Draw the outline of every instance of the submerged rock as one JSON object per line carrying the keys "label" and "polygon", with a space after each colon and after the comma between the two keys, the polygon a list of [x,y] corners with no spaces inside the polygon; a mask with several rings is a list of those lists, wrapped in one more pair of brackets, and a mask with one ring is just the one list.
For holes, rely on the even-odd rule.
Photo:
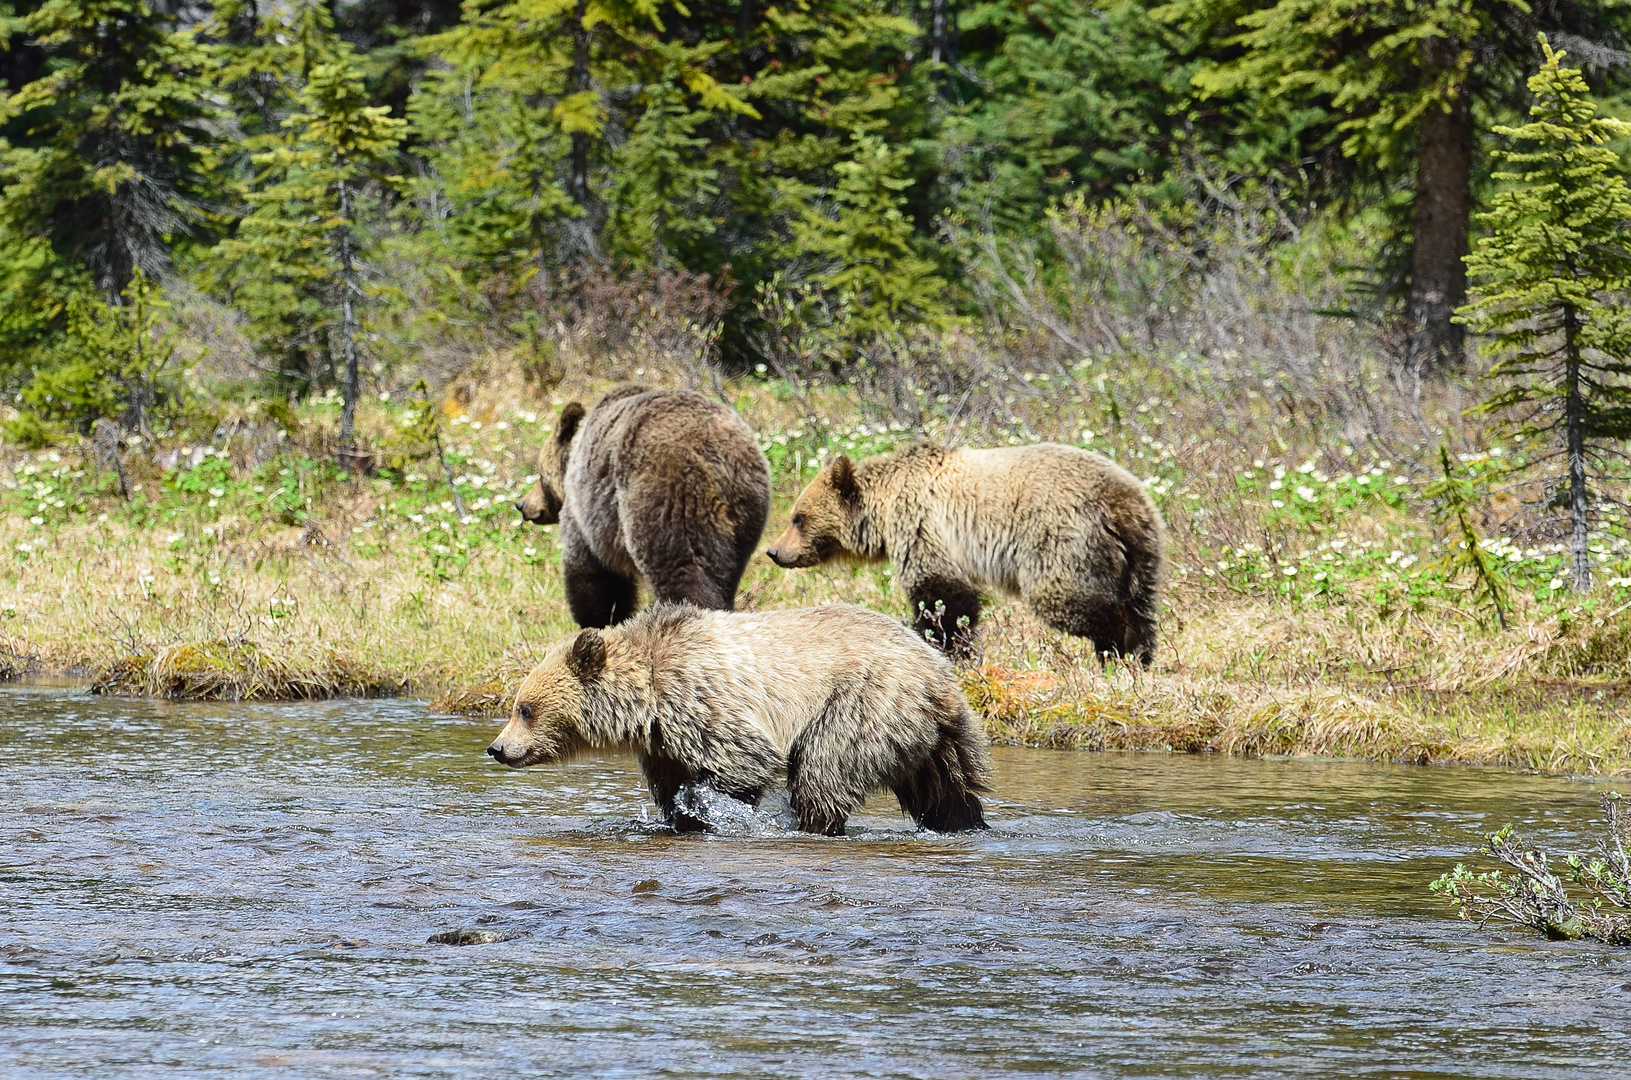
{"label": "submerged rock", "polygon": [[522,931],[500,931],[465,928],[459,928],[434,934],[427,939],[427,943],[462,946],[494,943],[517,939],[526,936]]}

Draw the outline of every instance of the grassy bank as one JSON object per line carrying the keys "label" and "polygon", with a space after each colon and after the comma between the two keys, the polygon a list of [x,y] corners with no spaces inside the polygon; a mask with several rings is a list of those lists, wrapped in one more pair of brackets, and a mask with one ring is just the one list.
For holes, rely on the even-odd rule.
{"label": "grassy bank", "polygon": [[[1424,464],[1383,459],[1362,446],[1296,447],[1295,431],[1267,415],[1257,444],[1211,435],[1176,404],[1148,394],[1127,419],[1106,421],[1104,399],[1092,378],[1053,376],[1054,390],[1014,403],[1011,424],[975,434],[930,418],[927,435],[990,441],[1053,438],[1106,451],[1148,480],[1172,526],[1172,567],[1159,660],[1149,672],[1094,663],[1082,642],[1047,631],[1015,603],[995,604],[964,683],[997,739],[1044,746],[1321,755],[1420,762],[1477,762],[1576,773],[1631,773],[1631,554],[1613,526],[1597,542],[1600,587],[1584,600],[1560,588],[1561,552],[1492,538],[1512,599],[1505,631],[1472,598],[1422,490],[1433,477]],[[0,649],[39,672],[100,674],[108,691],[267,696],[291,685],[298,696],[404,690],[477,711],[501,708],[506,687],[547,643],[569,632],[552,529],[524,526],[510,504],[530,481],[534,456],[568,390],[541,395],[497,368],[474,390],[433,402],[444,458],[404,440],[426,424],[426,401],[373,399],[362,422],[384,468],[376,477],[345,477],[327,462],[338,403],[319,401],[276,419],[226,406],[208,436],[165,435],[125,451],[129,499],[88,447],[6,452],[0,474]],[[721,387],[760,433],[774,469],[773,531],[821,459],[888,449],[920,433],[849,396],[754,377]],[[740,605],[764,608],[846,600],[906,615],[887,567],[835,567],[787,573],[758,558],[744,580]]]}

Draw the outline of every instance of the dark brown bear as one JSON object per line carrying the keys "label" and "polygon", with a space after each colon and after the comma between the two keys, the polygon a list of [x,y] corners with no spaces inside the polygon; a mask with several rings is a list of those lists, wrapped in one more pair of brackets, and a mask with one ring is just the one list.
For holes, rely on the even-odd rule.
{"label": "dark brown bear", "polygon": [[922,444],[855,463],[841,456],[827,464],[796,501],[790,526],[766,554],[784,568],[813,566],[833,558],[890,559],[914,609],[918,631],[953,653],[967,649],[980,615],[982,591],[1017,596],[1048,624],[1063,632],[1090,638],[1099,654],[1136,657],[1148,665],[1156,645],[1159,590],[1166,537],[1158,511],[1141,482],[1105,456],[1055,443],[996,449],[946,449]]}
{"label": "dark brown bear", "polygon": [[576,401],[563,408],[556,430],[538,457],[539,481],[516,506],[525,519],[536,524],[559,523],[565,592],[572,615],[581,627],[606,627],[623,621],[635,612],[638,580],[643,579],[657,601],[685,601],[705,609],[731,610],[742,573],[763,532],[770,500],[769,469],[751,430],[732,409],[689,390],[655,390],[631,383],[612,389],[587,411]]}

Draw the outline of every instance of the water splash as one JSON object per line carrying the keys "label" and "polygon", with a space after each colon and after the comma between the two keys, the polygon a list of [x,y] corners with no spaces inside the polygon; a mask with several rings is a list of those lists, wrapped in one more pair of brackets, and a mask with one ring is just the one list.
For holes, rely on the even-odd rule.
{"label": "water splash", "polygon": [[785,790],[774,790],[756,807],[719,792],[704,781],[682,786],[674,799],[676,816],[718,835],[738,837],[766,836],[788,831],[796,831],[797,822]]}

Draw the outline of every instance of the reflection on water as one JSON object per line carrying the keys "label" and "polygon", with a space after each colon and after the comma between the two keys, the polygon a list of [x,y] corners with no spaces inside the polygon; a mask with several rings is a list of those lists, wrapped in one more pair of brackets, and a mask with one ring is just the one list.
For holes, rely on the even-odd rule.
{"label": "reflection on water", "polygon": [[1580,850],[1595,813],[1596,791],[1582,783],[1471,770],[999,750],[989,833],[947,837],[918,834],[881,798],[852,820],[850,838],[809,838],[769,828],[716,837],[673,836],[655,826],[633,762],[615,759],[515,774],[483,756],[494,725],[432,716],[406,702],[199,707],[110,701],[38,687],[0,693],[0,1072],[9,1075],[686,1076],[1355,1076],[1625,1077],[1631,954],[1473,930],[1430,900],[1424,884],[1509,818],[1554,848]]}

